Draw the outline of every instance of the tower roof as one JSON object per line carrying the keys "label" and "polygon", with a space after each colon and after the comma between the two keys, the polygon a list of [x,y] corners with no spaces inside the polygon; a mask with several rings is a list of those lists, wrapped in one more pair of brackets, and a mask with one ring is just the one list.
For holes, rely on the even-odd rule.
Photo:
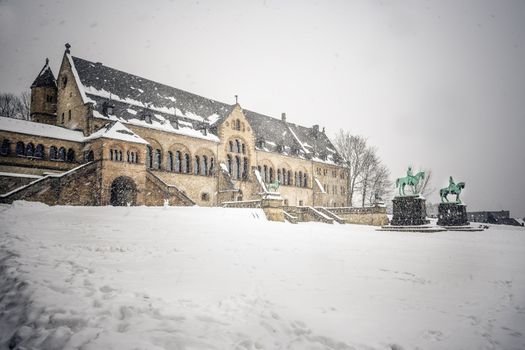
{"label": "tower roof", "polygon": [[49,66],[49,61],[46,57],[46,62],[44,66],[40,72],[31,86],[31,88],[38,87],[51,87],[55,88],[57,87],[56,80]]}

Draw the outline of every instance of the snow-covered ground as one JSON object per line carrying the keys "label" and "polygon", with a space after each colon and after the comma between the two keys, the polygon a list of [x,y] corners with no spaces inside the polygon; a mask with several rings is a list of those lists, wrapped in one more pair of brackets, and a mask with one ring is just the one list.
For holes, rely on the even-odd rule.
{"label": "snow-covered ground", "polygon": [[367,226],[311,223],[296,225],[268,222],[258,209],[178,208],[48,207],[41,204],[17,202],[11,206],[0,206],[0,350],[16,345],[21,349],[377,349],[525,349],[525,232],[524,228],[492,227],[484,232],[448,232],[431,234],[378,232]]}

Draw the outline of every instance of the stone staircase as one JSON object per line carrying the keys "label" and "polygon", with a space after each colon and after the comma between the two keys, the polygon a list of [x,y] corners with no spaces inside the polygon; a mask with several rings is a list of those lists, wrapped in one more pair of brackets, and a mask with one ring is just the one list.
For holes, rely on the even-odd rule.
{"label": "stone staircase", "polygon": [[316,207],[315,209],[322,213],[331,218],[336,222],[340,224],[344,224],[346,223],[345,219],[344,219],[332,212],[326,208],[322,207]]}
{"label": "stone staircase", "polygon": [[285,220],[293,224],[297,224],[298,223],[298,219],[297,217],[290,214],[285,211],[283,211],[284,216]]}
{"label": "stone staircase", "polygon": [[[69,204],[67,199],[73,196],[78,196],[78,191],[83,191],[90,192],[86,203],[81,203],[81,205],[100,205],[100,190],[90,184],[88,177],[94,177],[98,167],[98,162],[90,162],[78,166],[65,172],[58,174],[49,174],[20,187],[14,189],[7,193],[0,195],[0,203],[11,203],[17,200],[39,201],[51,205]],[[77,188],[70,189],[72,186],[67,185],[73,181],[81,182]],[[83,188],[82,185],[89,185],[89,188]],[[72,204],[77,201],[71,201]]]}
{"label": "stone staircase", "polygon": [[334,219],[314,208],[310,206],[285,206],[283,208],[284,212],[296,218],[298,222],[321,222],[329,224],[333,224]]}
{"label": "stone staircase", "polygon": [[148,169],[146,175],[147,180],[153,182],[168,198],[177,200],[177,203],[181,203],[184,206],[192,206],[196,204],[193,200],[184,193],[174,185],[168,184],[155,174]]}

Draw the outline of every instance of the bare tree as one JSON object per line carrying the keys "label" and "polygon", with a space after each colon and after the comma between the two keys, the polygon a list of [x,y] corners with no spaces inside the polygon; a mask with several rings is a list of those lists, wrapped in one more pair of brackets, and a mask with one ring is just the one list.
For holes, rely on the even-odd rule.
{"label": "bare tree", "polygon": [[362,167],[362,174],[360,178],[361,198],[361,204],[363,208],[365,206],[365,202],[370,191],[372,185],[372,181],[374,174],[379,166],[380,162],[378,158],[375,153],[375,149],[367,147],[363,158]]}
{"label": "bare tree", "polygon": [[20,95],[20,113],[23,119],[28,120],[30,120],[30,113],[31,97],[31,93],[28,91],[23,91]]}
{"label": "bare tree", "polygon": [[0,93],[0,116],[11,118],[22,119],[29,119],[30,105],[30,94],[27,92],[23,92],[20,96],[10,93]]}
{"label": "bare tree", "polygon": [[335,145],[345,162],[350,171],[347,182],[349,205],[353,206],[353,200],[356,190],[356,186],[363,171],[363,159],[364,159],[367,147],[365,138],[361,136],[355,136],[342,130],[341,129],[335,138]]}
{"label": "bare tree", "polygon": [[393,183],[390,179],[390,172],[388,168],[384,164],[380,163],[376,168],[371,181],[371,190],[369,194],[369,203],[373,204],[375,200],[375,194],[377,193],[379,197],[383,198],[391,192]]}

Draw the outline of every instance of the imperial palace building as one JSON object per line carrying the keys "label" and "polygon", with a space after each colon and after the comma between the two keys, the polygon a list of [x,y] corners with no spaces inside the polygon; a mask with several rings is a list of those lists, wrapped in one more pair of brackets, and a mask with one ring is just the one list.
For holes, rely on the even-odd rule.
{"label": "imperial palace building", "polygon": [[347,169],[332,143],[318,125],[307,127],[288,122],[284,113],[278,119],[242,108],[238,103],[231,105],[213,100],[87,60],[73,56],[67,44],[61,65],[56,78],[47,62],[31,86],[31,121],[0,117],[0,201],[9,203],[19,199],[55,204],[86,205],[178,205],[219,206],[226,202],[258,200],[268,190],[267,185],[279,179],[279,190],[286,206],[347,207]]}

